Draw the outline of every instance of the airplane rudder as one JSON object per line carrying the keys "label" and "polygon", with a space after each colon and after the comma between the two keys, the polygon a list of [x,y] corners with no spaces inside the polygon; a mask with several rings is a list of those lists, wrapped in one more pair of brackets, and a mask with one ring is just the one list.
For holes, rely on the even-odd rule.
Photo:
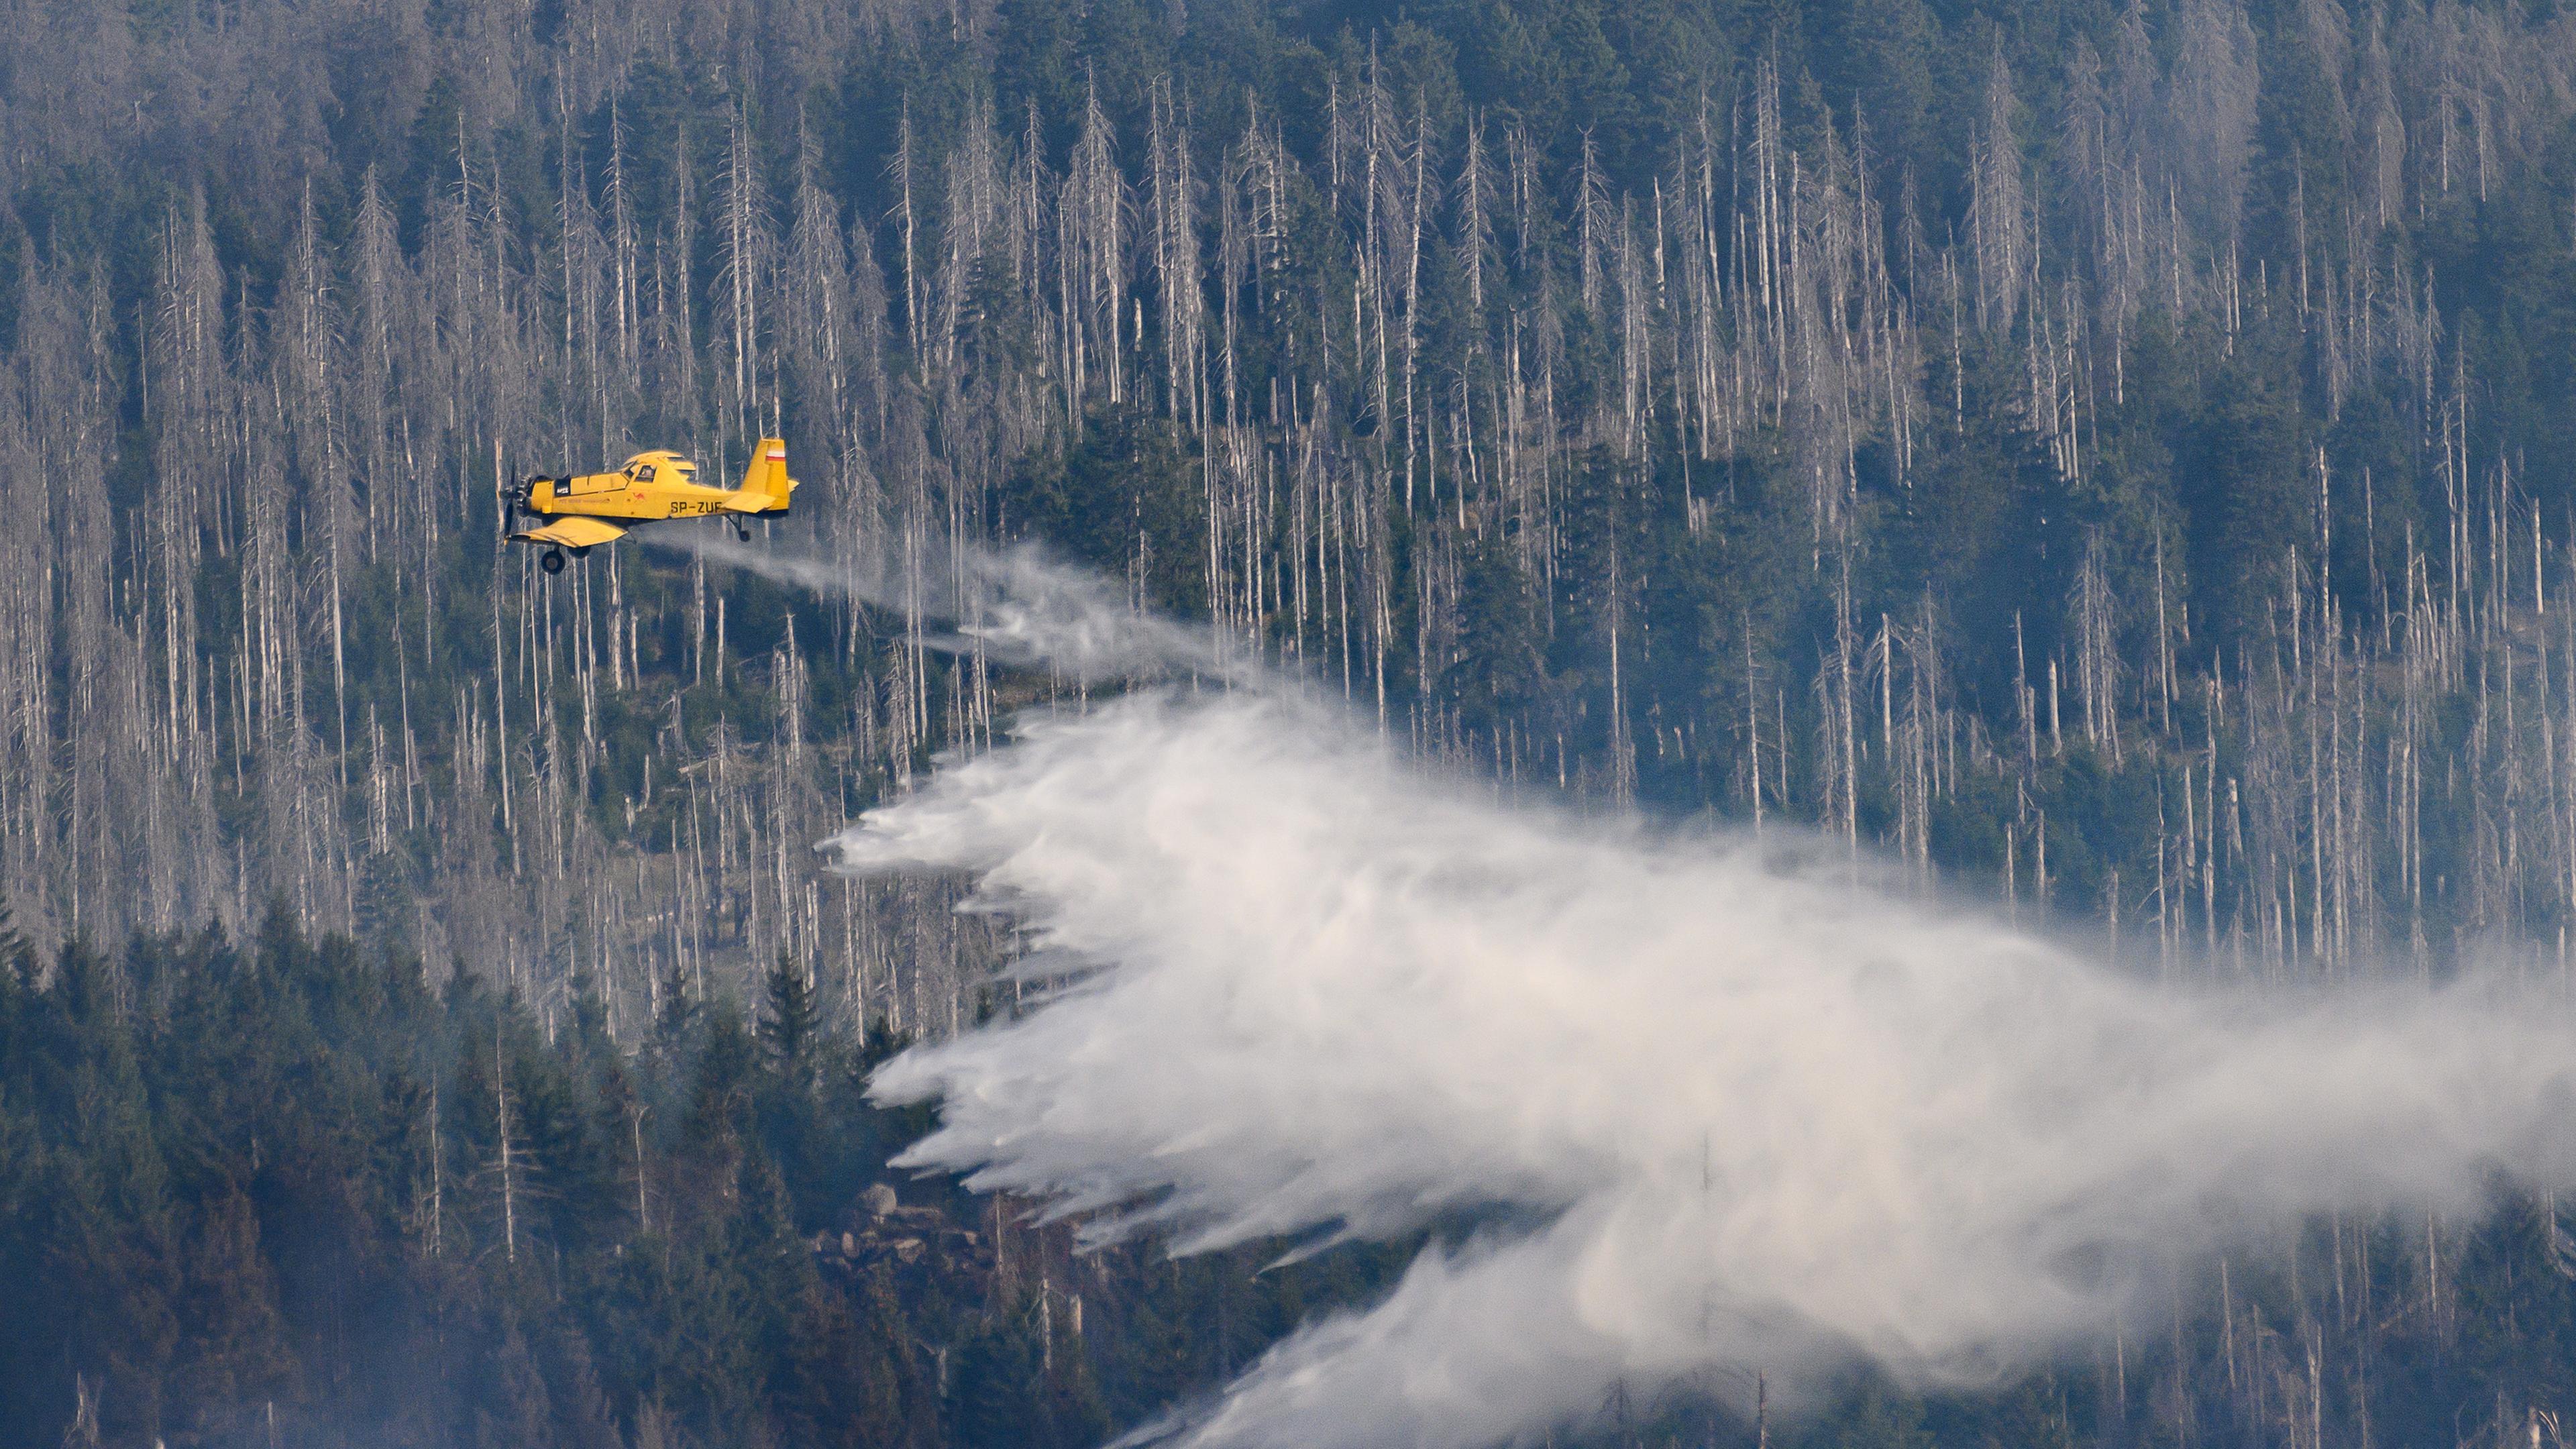
{"label": "airplane rudder", "polygon": [[780,508],[786,507],[789,502],[793,484],[788,471],[785,442],[780,438],[761,438],[752,465],[758,491]]}

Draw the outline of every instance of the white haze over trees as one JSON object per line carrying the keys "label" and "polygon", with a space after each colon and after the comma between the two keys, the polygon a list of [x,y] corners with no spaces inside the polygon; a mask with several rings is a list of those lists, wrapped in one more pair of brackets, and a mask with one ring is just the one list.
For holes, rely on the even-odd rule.
{"label": "white haze over trees", "polygon": [[[1011,744],[946,766],[918,795],[874,811],[834,841],[846,870],[963,872],[1026,939],[1025,980],[1061,983],[1013,1017],[900,1057],[875,1078],[881,1100],[941,1102],[944,1125],[899,1161],[1049,1202],[1099,1242],[1151,1229],[1186,1254],[1268,1239],[1299,1246],[1447,1228],[1386,1300],[1292,1335],[1215,1397],[1142,1431],[1199,1446],[1488,1445],[1592,1416],[1617,1394],[1687,1389],[1749,1399],[1758,1373],[1792,1399],[1856,1356],[1916,1386],[1986,1382],[2114,1329],[2230,1244],[2278,1240],[2318,1213],[2473,1215],[2498,1174],[2538,1189],[2576,1181],[2576,1028],[2558,1000],[2505,980],[2324,988],[2300,995],[2158,985],[1974,909],[1931,904],[1861,880],[1839,850],[1572,816],[1415,764],[1348,711],[1277,678],[1223,691],[1152,688],[1083,711],[1024,718]],[[1182,631],[1144,620],[1113,650],[1116,617],[1085,609],[1058,627],[1083,659],[1171,660]],[[1036,607],[1085,592],[1024,557],[982,575]]]}
{"label": "white haze over trees", "polygon": [[876,548],[851,547],[838,558],[819,557],[809,549],[756,547],[704,532],[671,531],[650,536],[648,541],[832,597],[951,623],[955,633],[934,642],[944,649],[981,654],[1003,664],[1045,667],[1060,677],[1084,683],[1188,673],[1214,678],[1233,677],[1251,666],[1228,661],[1222,639],[1204,630],[1132,612],[1099,579],[1051,564],[1032,546],[999,553],[970,545],[942,544],[944,569],[908,569]]}

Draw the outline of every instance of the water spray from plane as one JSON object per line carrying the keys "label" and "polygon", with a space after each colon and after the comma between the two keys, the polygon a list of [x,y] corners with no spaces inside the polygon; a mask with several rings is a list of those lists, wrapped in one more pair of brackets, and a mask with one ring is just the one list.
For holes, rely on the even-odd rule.
{"label": "water spray from plane", "polygon": [[[941,1103],[943,1125],[899,1161],[1051,1202],[1095,1242],[1151,1230],[1185,1253],[1243,1243],[1383,1239],[1440,1223],[1485,1225],[1424,1253],[1383,1302],[1307,1325],[1213,1397],[1140,1432],[1200,1448],[1401,1444],[1447,1449],[1517,1442],[1597,1414],[1614,1393],[1693,1388],[1746,1396],[1757,1372],[1793,1397],[1858,1358],[1916,1386],[1983,1384],[2106,1334],[2229,1245],[2278,1240],[2318,1213],[2475,1214],[2496,1174],[2541,1187],[2576,1183],[2576,1025],[2563,999],[2508,982],[2349,986],[2287,998],[2244,989],[2157,987],[1991,917],[1856,885],[1841,860],[1723,832],[1670,831],[1497,802],[1386,745],[1371,727],[1283,678],[1239,675],[1228,691],[1147,688],[1085,712],[1025,719],[1008,746],[959,762],[831,841],[847,871],[963,871],[1069,986],[1021,1015],[900,1056],[875,1078],[880,1098]],[[1073,661],[1164,658],[1192,631],[1135,616],[1027,560],[979,577],[1022,609],[1011,635],[1036,655],[1063,639]]]}
{"label": "water spray from plane", "polygon": [[831,597],[853,598],[896,614],[912,609],[953,631],[933,643],[958,650],[979,643],[1001,663],[1044,667],[1085,684],[1189,676],[1207,680],[1253,679],[1259,666],[1229,656],[1210,632],[1136,611],[1090,574],[1051,563],[1032,547],[1006,550],[926,544],[923,551],[933,562],[907,570],[900,558],[882,551],[860,551],[838,559],[744,544],[713,534],[670,532],[651,536],[652,543]]}

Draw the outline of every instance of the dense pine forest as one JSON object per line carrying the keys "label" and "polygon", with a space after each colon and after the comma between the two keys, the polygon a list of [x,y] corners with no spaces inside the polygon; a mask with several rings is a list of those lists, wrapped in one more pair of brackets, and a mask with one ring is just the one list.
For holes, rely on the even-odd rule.
{"label": "dense pine forest", "polygon": [[[1376,1291],[1401,1262],[1355,1246],[1256,1277],[1268,1255],[1076,1254],[1009,1204],[884,1169],[925,1121],[863,1099],[869,1066],[1009,1006],[987,977],[1010,943],[948,880],[825,874],[813,843],[1084,684],[987,654],[947,605],[984,549],[1026,542],[1345,700],[1417,757],[1594,810],[1799,832],[2177,977],[2300,983],[2488,968],[2567,981],[2576,874],[2576,19],[2550,5],[2239,0],[1631,0],[744,0],[730,5],[578,0],[31,0],[0,37],[0,896],[14,916],[0,1018],[0,1431],[6,1444],[1095,1444],[1232,1371],[1316,1307]],[[1870,1377],[1780,1418],[1622,1398],[1591,1431],[1623,1442],[2553,1444],[2576,1399],[2576,1250],[2554,1201],[2511,1195],[2488,1223],[2340,1221],[2176,1291],[2168,1331],[1991,1391],[1915,1397]],[[750,547],[887,581],[824,595],[639,538],[551,578],[501,540],[500,486],[674,446],[730,476],[763,433],[788,438],[800,503]]]}
{"label": "dense pine forest", "polygon": [[[840,1031],[802,969],[779,962],[738,1001],[667,983],[660,1013],[615,1042],[593,977],[578,973],[556,1022],[491,974],[423,967],[299,933],[281,905],[242,941],[210,928],[42,958],[14,932],[0,942],[0,1356],[0,1444],[17,1445],[826,1446],[1093,1446],[1216,1383],[1311,1313],[1383,1290],[1403,1256],[1355,1244],[1283,1269],[1257,1248],[1170,1260],[1139,1246],[1076,1255],[1066,1225],[1035,1225],[1026,1205],[885,1171],[885,1158],[928,1125],[921,1109],[882,1110],[861,1096],[863,1074],[902,1043],[882,1024]],[[1736,1415],[1694,1399],[1614,1398],[1578,1443],[1827,1449],[2112,1445],[2553,1445],[2576,1398],[2576,1249],[2552,1203],[2510,1195],[2483,1225],[2337,1219],[2183,1287],[2153,1331],[1992,1390],[1914,1397],[1860,1374],[1822,1402]]]}

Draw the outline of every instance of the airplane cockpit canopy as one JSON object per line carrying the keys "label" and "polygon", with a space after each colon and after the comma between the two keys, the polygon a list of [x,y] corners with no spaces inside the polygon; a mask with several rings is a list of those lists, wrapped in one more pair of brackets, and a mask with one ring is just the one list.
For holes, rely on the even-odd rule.
{"label": "airplane cockpit canopy", "polygon": [[656,451],[634,455],[621,470],[626,477],[637,482],[654,482],[659,474],[666,472],[670,476],[664,481],[693,482],[696,471],[696,465],[672,451]]}

